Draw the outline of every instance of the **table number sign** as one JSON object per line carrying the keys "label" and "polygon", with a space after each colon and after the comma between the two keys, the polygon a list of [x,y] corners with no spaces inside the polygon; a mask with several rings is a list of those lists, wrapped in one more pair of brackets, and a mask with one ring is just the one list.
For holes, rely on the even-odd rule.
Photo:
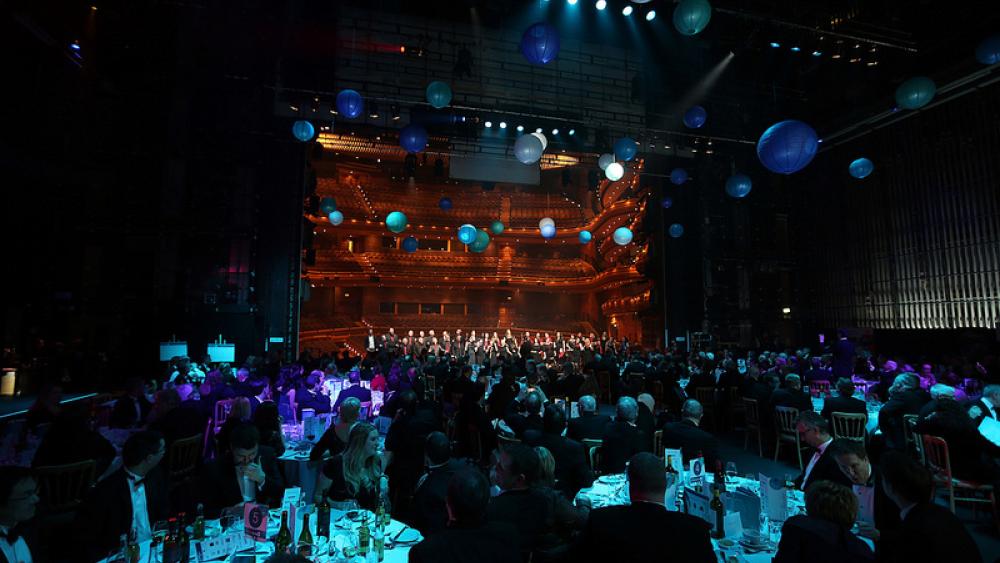
{"label": "table number sign", "polygon": [[704,483],[704,458],[700,457],[689,460],[689,480],[688,484],[693,487],[701,485]]}
{"label": "table number sign", "polygon": [[779,478],[771,478],[763,474],[759,474],[761,498],[767,513],[768,519],[774,522],[784,522],[788,517],[787,496],[783,480]]}
{"label": "table number sign", "polygon": [[246,503],[244,506],[244,530],[246,535],[256,541],[265,541],[267,533],[267,525],[269,510],[267,506],[253,503]]}

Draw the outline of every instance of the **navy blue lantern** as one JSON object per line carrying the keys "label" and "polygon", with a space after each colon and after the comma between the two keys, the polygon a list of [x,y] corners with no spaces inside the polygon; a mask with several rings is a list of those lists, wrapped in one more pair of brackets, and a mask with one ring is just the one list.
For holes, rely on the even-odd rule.
{"label": "navy blue lantern", "polygon": [[520,44],[520,52],[530,63],[541,65],[547,64],[556,58],[560,47],[560,40],[558,32],[553,26],[543,22],[538,22],[529,27],[523,34]]}
{"label": "navy blue lantern", "polygon": [[416,153],[425,149],[427,144],[428,138],[427,132],[421,125],[411,124],[401,130],[400,135],[400,146],[410,153]]}
{"label": "navy blue lantern", "polygon": [[694,106],[686,111],[683,117],[683,121],[686,127],[694,129],[701,128],[707,120],[707,112],[702,106]]}
{"label": "navy blue lantern", "polygon": [[673,206],[673,201],[672,197],[668,196],[664,196],[661,200],[661,205],[664,209],[668,209]]}
{"label": "navy blue lantern", "polygon": [[851,162],[849,166],[849,172],[851,176],[857,179],[864,179],[873,172],[874,168],[872,161],[866,158],[862,157]]}
{"label": "navy blue lantern", "polygon": [[615,142],[614,147],[615,156],[619,159],[625,161],[631,161],[635,156],[637,152],[637,145],[635,140],[628,137],[622,137]]}
{"label": "navy blue lantern", "polygon": [[339,113],[342,117],[353,119],[358,117],[362,114],[364,106],[363,98],[356,90],[346,89],[338,93],[336,100],[336,106]]}
{"label": "navy blue lantern", "polygon": [[775,124],[768,128],[759,139],[757,146],[757,153],[760,160],[765,167],[774,172],[784,174],[791,174],[800,170],[810,163],[816,154],[818,147],[818,138],[814,129],[804,122],[793,120],[787,120]]}
{"label": "navy blue lantern", "polygon": [[413,236],[409,236],[404,239],[402,243],[402,247],[406,252],[411,253],[415,252],[418,248],[419,244],[417,239]]}
{"label": "navy blue lantern", "polygon": [[685,183],[688,179],[688,174],[685,169],[681,168],[676,168],[670,172],[670,180],[673,184],[677,185],[681,185]]}
{"label": "navy blue lantern", "polygon": [[727,179],[725,186],[726,193],[731,197],[738,199],[742,198],[749,194],[752,188],[752,181],[747,175],[741,174],[735,174]]}
{"label": "navy blue lantern", "polygon": [[442,197],[439,201],[439,206],[441,210],[446,211],[450,211],[453,207],[453,203],[451,199],[447,197]]}
{"label": "navy blue lantern", "polygon": [[292,128],[293,136],[298,140],[304,142],[310,141],[315,136],[315,130],[313,125],[308,121],[300,120],[295,122],[294,123]]}
{"label": "navy blue lantern", "polygon": [[995,34],[984,39],[976,49],[975,54],[977,61],[985,65],[991,65],[1000,62],[1000,34]]}

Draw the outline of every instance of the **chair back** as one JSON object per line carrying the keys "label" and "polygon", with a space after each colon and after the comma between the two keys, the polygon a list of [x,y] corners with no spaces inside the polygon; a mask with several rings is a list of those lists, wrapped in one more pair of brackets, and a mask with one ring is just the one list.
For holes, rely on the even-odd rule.
{"label": "chair back", "polygon": [[186,438],[175,440],[170,446],[168,453],[168,473],[169,479],[173,482],[178,482],[189,476],[193,475],[196,469],[199,459],[199,455],[203,446],[203,438],[201,434],[196,434]]}
{"label": "chair back", "polygon": [[748,429],[760,429],[760,420],[758,399],[743,397],[743,403],[745,410],[745,423]]}
{"label": "chair back", "polygon": [[917,452],[922,444],[918,445],[913,430],[919,418],[919,416],[915,414],[905,414],[903,417],[903,429],[904,441],[909,452],[912,449]]}
{"label": "chair back", "polygon": [[591,468],[594,473],[597,474],[601,473],[601,462],[602,464],[601,451],[602,447],[598,445],[588,448],[588,457]]}
{"label": "chair back", "polygon": [[775,427],[777,432],[780,437],[798,439],[797,426],[797,421],[799,414],[799,410],[792,407],[785,407],[777,406],[775,409]]}
{"label": "chair back", "polygon": [[217,434],[228,417],[229,413],[232,409],[235,399],[224,399],[216,402],[214,409],[214,413],[213,417],[215,422],[214,432]]}
{"label": "chair back", "polygon": [[930,469],[937,479],[944,481],[950,484],[953,478],[952,473],[948,444],[943,438],[930,435],[923,435],[922,440],[923,450],[926,457],[926,462],[928,469]]}
{"label": "chair back", "polygon": [[653,452],[657,457],[664,458],[663,434],[663,430],[658,430],[654,432],[653,439]]}
{"label": "chair back", "polygon": [[831,382],[828,380],[814,380],[808,384],[810,388],[810,393],[813,397],[828,396],[831,390]]}
{"label": "chair back", "polygon": [[590,463],[591,469],[596,473],[599,469],[599,464],[594,464],[595,456],[595,451],[600,449],[603,440],[597,439],[582,439],[581,443],[588,455],[588,462]]}
{"label": "chair back", "polygon": [[714,408],[716,401],[716,389],[713,387],[697,387],[695,390],[695,397],[698,402],[701,403],[705,410],[711,410]]}
{"label": "chair back", "polygon": [[660,406],[664,405],[665,401],[665,390],[663,382],[658,380],[653,382],[653,393],[655,404]]}
{"label": "chair back", "polygon": [[54,466],[44,466],[35,468],[35,475],[39,486],[40,508],[42,512],[49,514],[61,513],[74,510],[82,504],[84,497],[94,482],[96,469],[96,463],[93,459],[70,464]]}
{"label": "chair back", "polygon": [[831,415],[832,429],[834,438],[844,438],[857,441],[864,442],[866,435],[867,414],[855,413],[833,412]]}
{"label": "chair back", "polygon": [[214,448],[212,448],[212,441],[214,426],[214,422],[213,417],[209,417],[206,423],[206,427],[203,436],[202,457],[207,460],[212,458],[214,454]]}

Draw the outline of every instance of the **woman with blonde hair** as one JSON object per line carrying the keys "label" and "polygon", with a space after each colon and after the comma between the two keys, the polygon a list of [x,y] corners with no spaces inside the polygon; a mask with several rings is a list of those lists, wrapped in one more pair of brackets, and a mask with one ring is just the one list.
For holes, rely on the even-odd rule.
{"label": "woman with blonde hair", "polygon": [[387,498],[388,484],[382,470],[382,461],[379,452],[379,434],[373,425],[366,423],[358,423],[351,429],[345,451],[327,461],[320,476],[316,497],[321,498],[324,493],[333,501],[344,501],[355,500],[360,508],[374,511],[377,507],[379,500]]}

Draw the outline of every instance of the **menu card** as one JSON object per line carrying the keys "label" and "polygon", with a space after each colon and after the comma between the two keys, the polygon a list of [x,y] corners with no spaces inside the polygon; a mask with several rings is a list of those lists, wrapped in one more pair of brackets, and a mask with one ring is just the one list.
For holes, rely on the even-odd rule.
{"label": "menu card", "polygon": [[686,510],[688,514],[704,520],[714,527],[714,513],[710,507],[710,503],[711,499],[703,493],[699,493],[694,488],[688,487],[684,490]]}
{"label": "menu card", "polygon": [[759,474],[761,499],[767,513],[768,519],[774,522],[782,522],[786,520],[788,516],[787,503],[787,496],[783,479],[777,478],[773,479],[763,474]]}
{"label": "menu card", "polygon": [[203,563],[209,561],[223,559],[227,557],[234,552],[243,550],[253,546],[253,540],[246,535],[234,532],[212,538],[195,542],[195,550],[198,561]]}
{"label": "menu card", "polygon": [[[738,489],[734,491],[727,491],[725,501],[726,509],[739,514],[742,526],[742,528],[751,529],[757,529],[759,526],[759,521],[761,510],[761,499],[754,493],[747,490]],[[727,524],[727,533],[730,529]]]}
{"label": "menu card", "polygon": [[996,445],[1000,446],[1000,422],[986,415],[978,427],[981,434]]}

